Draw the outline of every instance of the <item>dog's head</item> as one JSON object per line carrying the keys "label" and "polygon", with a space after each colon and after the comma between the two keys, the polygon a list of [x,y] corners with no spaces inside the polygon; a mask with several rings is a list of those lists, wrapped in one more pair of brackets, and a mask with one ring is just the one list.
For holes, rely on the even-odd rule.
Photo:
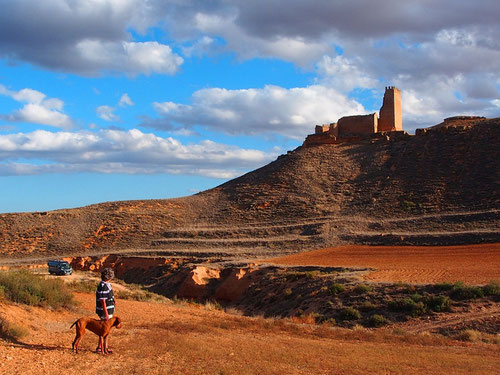
{"label": "dog's head", "polygon": [[119,317],[115,317],[115,319],[113,323],[113,327],[120,328],[122,327],[121,319]]}

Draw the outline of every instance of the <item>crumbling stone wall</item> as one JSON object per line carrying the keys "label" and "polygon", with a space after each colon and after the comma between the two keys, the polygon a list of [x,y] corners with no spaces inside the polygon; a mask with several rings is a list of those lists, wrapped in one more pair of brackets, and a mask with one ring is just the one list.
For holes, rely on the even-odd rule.
{"label": "crumbling stone wall", "polygon": [[358,135],[373,134],[377,132],[378,124],[378,119],[376,113],[371,113],[373,114],[365,115],[349,116],[343,117],[337,122],[338,132],[339,138],[343,138],[350,137]]}
{"label": "crumbling stone wall", "polygon": [[315,134],[320,134],[328,132],[330,129],[330,125],[328,124],[324,124],[322,125],[316,125],[315,128]]}

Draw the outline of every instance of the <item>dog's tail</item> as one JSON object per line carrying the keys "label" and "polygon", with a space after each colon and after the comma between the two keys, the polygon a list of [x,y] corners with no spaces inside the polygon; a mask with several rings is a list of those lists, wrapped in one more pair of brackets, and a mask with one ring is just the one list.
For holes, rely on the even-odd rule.
{"label": "dog's tail", "polygon": [[75,321],[70,327],[70,329],[74,326],[75,326],[79,319]]}

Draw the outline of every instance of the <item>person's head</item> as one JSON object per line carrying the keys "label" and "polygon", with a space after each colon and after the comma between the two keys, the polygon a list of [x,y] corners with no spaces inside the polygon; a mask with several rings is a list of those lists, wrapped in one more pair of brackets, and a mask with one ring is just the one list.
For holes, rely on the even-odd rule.
{"label": "person's head", "polygon": [[114,278],[114,271],[110,268],[106,268],[102,270],[101,275],[101,279],[104,281],[108,281]]}

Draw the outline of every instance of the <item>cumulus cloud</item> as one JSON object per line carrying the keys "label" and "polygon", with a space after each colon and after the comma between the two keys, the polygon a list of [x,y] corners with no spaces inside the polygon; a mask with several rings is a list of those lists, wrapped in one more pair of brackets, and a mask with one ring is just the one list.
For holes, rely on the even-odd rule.
{"label": "cumulus cloud", "polygon": [[102,106],[97,107],[96,112],[98,116],[106,121],[120,121],[120,120],[119,116],[118,116],[113,113],[115,109],[115,108],[106,105],[102,105]]}
{"label": "cumulus cloud", "polygon": [[86,39],[79,42],[74,47],[76,55],[80,57],[78,69],[83,72],[87,72],[91,74],[102,70],[119,71],[130,75],[159,73],[164,74],[175,74],[179,69],[183,62],[183,58],[173,52],[169,46],[155,42],[123,42],[119,43],[113,42],[107,42]]}
{"label": "cumulus cloud", "polygon": [[74,122],[70,117],[62,112],[64,104],[62,100],[55,98],[47,98],[44,93],[28,88],[23,89],[19,91],[13,91],[8,89],[4,86],[0,84],[0,95],[8,96],[18,102],[25,103],[23,107],[9,114],[2,114],[0,117],[7,121],[16,122],[23,122],[46,125],[66,129],[74,128]]}
{"label": "cumulus cloud", "polygon": [[0,56],[14,60],[28,61],[48,68],[94,75],[104,71],[117,71],[130,75],[158,73],[163,74],[175,74],[183,62],[182,58],[173,52],[169,46],[155,42],[133,42],[128,32],[129,28],[140,31],[144,31],[155,22],[154,12],[150,12],[148,3],[137,0],[97,0],[93,1],[81,0],[49,0],[43,1],[19,0],[4,3],[0,15]]}
{"label": "cumulus cloud", "polygon": [[136,173],[160,173],[198,175],[220,178],[232,178],[247,170],[266,164],[278,155],[274,152],[269,153],[252,149],[246,149],[205,140],[197,144],[185,145],[173,138],[163,138],[134,129],[128,131],[107,129],[96,132],[51,132],[40,130],[29,133],[23,133],[0,135],[0,175],[17,174],[33,174],[59,172]]}
{"label": "cumulus cloud", "polygon": [[358,103],[345,97],[334,89],[317,85],[301,88],[286,89],[281,87],[269,85],[261,89],[228,90],[221,88],[215,88],[199,90],[193,94],[191,106],[170,102],[154,103],[155,108],[161,116],[160,121],[146,122],[142,125],[163,129],[171,129],[177,124],[188,128],[198,125],[229,134],[257,135],[262,133],[273,134],[279,134],[290,138],[301,139],[308,134],[316,123],[327,123],[334,122],[340,117],[350,114],[364,113],[364,108]]}
{"label": "cumulus cloud", "polygon": [[[113,122],[117,122],[121,120],[119,116],[113,112],[118,108],[106,105],[101,105],[96,108],[96,113],[102,120]],[[133,106],[134,104],[130,97],[127,93],[123,93],[118,102],[118,106],[121,107]],[[96,124],[92,124],[88,126],[91,128]]]}
{"label": "cumulus cloud", "polygon": [[[499,97],[500,55],[500,8],[495,0],[487,0],[476,3],[468,1],[446,0],[436,3],[414,0],[404,1],[390,0],[382,3],[366,0],[351,2],[289,0],[284,7],[281,0],[264,1],[214,1],[209,3],[198,1],[164,3],[161,7],[159,1],[151,4],[170,33],[179,40],[197,40],[221,38],[225,42],[224,48],[235,53],[241,59],[260,57],[280,58],[307,67],[315,64],[318,84],[348,95],[353,89],[364,88],[381,92],[384,85],[396,85],[409,94],[402,97],[408,111],[405,115],[405,122],[412,127],[430,125],[444,117],[458,113],[472,113],[499,116],[498,108],[491,103]],[[415,110],[417,102],[422,104],[420,108],[427,114]],[[186,114],[190,107],[183,107],[181,111]],[[201,42],[200,49],[206,48]]]}
{"label": "cumulus cloud", "polygon": [[119,101],[118,105],[122,107],[131,106],[135,105],[134,104],[130,97],[127,93],[124,93],[121,97]]}
{"label": "cumulus cloud", "polygon": [[[452,99],[452,106],[466,105],[465,110],[475,108],[486,113],[494,113],[492,101],[498,99],[498,77],[500,73],[500,8],[497,0],[470,1],[466,0],[445,0],[434,2],[417,0],[376,2],[371,0],[350,1],[290,0],[284,5],[282,0],[252,1],[226,0],[203,1],[151,0],[147,1],[133,0],[49,0],[43,1],[20,0],[4,3],[0,17],[0,56],[18,61],[26,61],[50,68],[93,75],[105,71],[121,72],[133,76],[139,74],[177,74],[184,61],[170,46],[156,42],[136,42],[131,31],[142,33],[152,27],[161,27],[186,57],[229,51],[239,59],[276,58],[292,62],[306,68],[317,66],[318,84],[345,94],[359,87],[378,90],[386,84],[395,84],[405,91],[413,91],[416,98],[426,98],[433,94],[432,85],[436,82],[446,82],[448,92],[435,109],[443,116],[447,116],[448,98]],[[339,45],[343,53],[334,52]]]}

